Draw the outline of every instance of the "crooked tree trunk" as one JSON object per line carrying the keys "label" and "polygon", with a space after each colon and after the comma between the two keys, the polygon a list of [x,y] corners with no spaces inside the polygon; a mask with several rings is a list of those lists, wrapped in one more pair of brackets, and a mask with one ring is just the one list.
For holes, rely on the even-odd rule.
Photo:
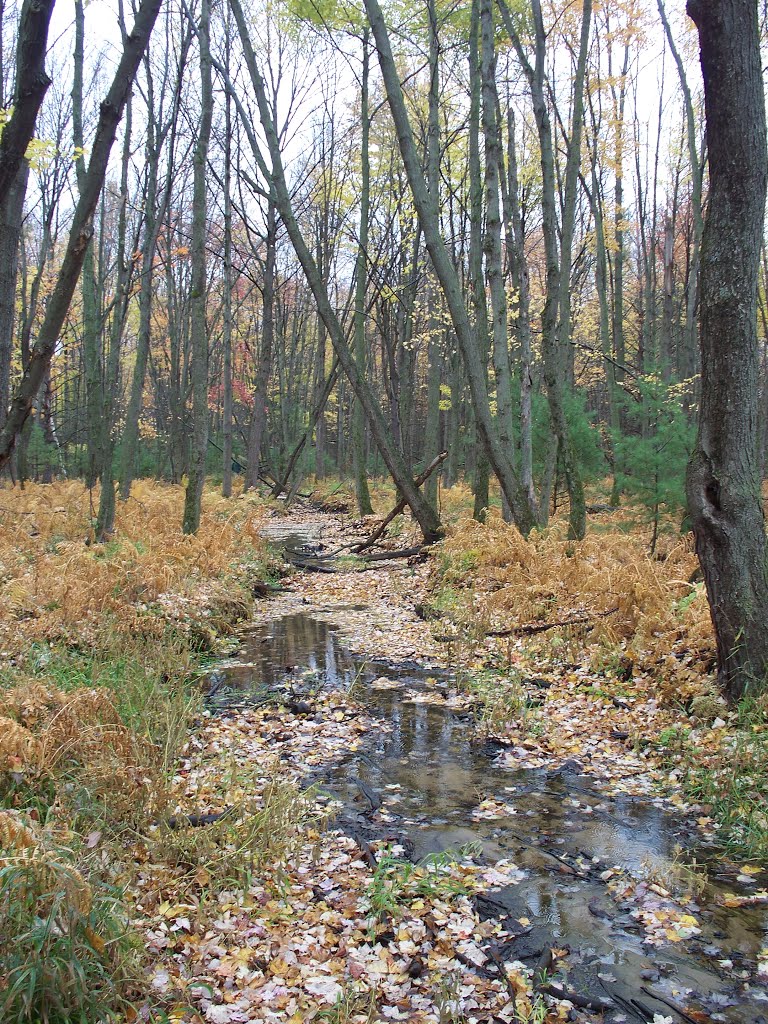
{"label": "crooked tree trunk", "polygon": [[759,692],[768,686],[768,556],[761,496],[757,438],[759,369],[756,312],[759,264],[763,232],[767,174],[765,110],[756,1],[744,0],[689,0],[688,12],[698,27],[704,86],[710,188],[701,252],[700,336],[702,363],[702,399],[697,443],[688,468],[687,497],[717,640],[719,680],[726,697],[735,701],[747,691]]}
{"label": "crooked tree trunk", "polygon": [[51,81],[46,72],[45,67],[49,25],[55,0],[24,0],[20,15],[16,59],[16,84],[13,101],[13,112],[0,137],[0,204],[4,201],[9,191],[13,186],[29,145],[33,137],[38,112]]}
{"label": "crooked tree trunk", "polygon": [[109,157],[119,122],[145,48],[163,0],[143,0],[131,32],[126,39],[120,61],[108,93],[100,108],[100,116],[92,148],[85,184],[75,209],[71,230],[61,267],[46,309],[46,313],[24,374],[12,401],[7,421],[0,435],[0,470],[9,462],[17,438],[26,421],[50,363],[80,275],[86,250],[93,232],[92,220],[106,173]]}
{"label": "crooked tree trunk", "polygon": [[421,495],[388,433],[381,410],[367,381],[360,374],[338,318],[329,300],[326,286],[304,238],[294,213],[284,174],[280,145],[268,104],[263,79],[259,73],[243,10],[238,0],[230,0],[243,48],[250,79],[255,91],[262,123],[272,163],[271,174],[256,144],[254,154],[266,179],[272,186],[278,211],[285,226],[341,365],[365,411],[376,444],[396,485],[407,501],[427,543],[433,542],[442,535],[437,512]]}
{"label": "crooked tree trunk", "polygon": [[427,190],[407,113],[397,70],[392,53],[384,18],[377,0],[366,0],[365,4],[377,48],[387,95],[410,188],[433,266],[443,291],[465,365],[478,430],[490,462],[512,511],[515,523],[523,534],[528,534],[535,525],[526,496],[517,477],[510,455],[499,441],[491,415],[483,364],[478,350],[456,270],[440,232],[438,210],[433,198]]}

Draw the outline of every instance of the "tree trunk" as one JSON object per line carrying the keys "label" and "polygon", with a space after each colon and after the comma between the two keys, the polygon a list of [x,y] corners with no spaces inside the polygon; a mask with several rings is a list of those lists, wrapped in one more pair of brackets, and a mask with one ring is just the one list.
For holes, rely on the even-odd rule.
{"label": "tree trunk", "polygon": [[208,150],[211,131],[213,102],[210,50],[210,0],[202,0],[198,36],[200,52],[201,104],[199,132],[194,154],[193,211],[191,258],[192,274],[191,291],[192,389],[192,447],[188,480],[186,488],[183,521],[183,533],[188,534],[196,533],[200,523],[202,495],[205,481],[205,472],[208,438],[208,368],[207,281],[206,267],[207,191],[206,183]]}
{"label": "tree trunk", "polygon": [[502,165],[501,141],[497,113],[495,33],[492,0],[480,0],[482,95],[482,124],[485,147],[485,188],[486,208],[483,246],[485,257],[485,270],[491,302],[491,318],[492,356],[496,388],[497,420],[499,440],[511,456],[514,447],[512,380],[507,325],[507,303],[502,261],[500,194],[500,169]]}
{"label": "tree trunk", "polygon": [[14,328],[16,308],[16,291],[19,251],[24,203],[29,169],[27,162],[23,162],[10,189],[0,207],[0,430],[4,424],[10,397],[10,375],[14,344]]}
{"label": "tree trunk", "polygon": [[[96,281],[96,265],[93,240],[85,252],[81,280],[82,318],[82,346],[85,376],[86,404],[86,456],[85,479],[89,488],[94,486],[102,469],[99,463],[97,451],[100,443],[103,390],[103,377],[102,328]],[[72,106],[73,139],[76,155],[75,162],[78,190],[82,193],[86,179],[85,144],[83,125],[83,94],[85,16],[83,0],[75,0],[75,31]]]}
{"label": "tree trunk", "polygon": [[[361,137],[361,180],[360,225],[356,272],[354,326],[354,351],[359,374],[364,377],[366,372],[366,311],[365,306],[368,275],[367,260],[370,183],[369,139],[370,121],[368,95],[370,54],[369,31],[366,25],[363,31],[362,44],[361,113],[362,132]],[[371,515],[373,510],[368,486],[365,435],[365,413],[360,402],[354,398],[352,414],[353,471],[358,512],[362,516]]]}
{"label": "tree trunk", "polygon": [[13,112],[0,137],[0,205],[4,202],[9,191],[13,186],[29,145],[33,137],[38,112],[51,81],[46,72],[45,65],[49,25],[55,0],[24,0],[19,20],[16,60],[16,83],[13,102]]}
{"label": "tree trunk", "polygon": [[[127,105],[120,185],[120,205],[118,225],[116,283],[110,337],[110,347],[106,360],[99,427],[100,431],[98,451],[101,479],[99,508],[95,533],[97,542],[104,542],[113,531],[116,507],[115,490],[113,421],[120,376],[120,354],[128,304],[131,273],[126,257],[127,210],[129,200],[128,189],[128,176],[131,153],[132,106],[130,99]],[[120,18],[122,26],[122,3],[120,9]]]}
{"label": "tree trunk", "polygon": [[[469,280],[476,341],[487,384],[487,366],[489,345],[487,304],[482,259],[483,211],[483,188],[479,149],[481,93],[482,88],[479,49],[480,21],[479,0],[472,0],[469,41],[469,77],[470,97],[468,143],[469,203]],[[490,465],[474,423],[476,456],[473,478],[473,518],[484,523],[489,504]],[[458,402],[458,396],[453,396],[454,403]]]}
{"label": "tree trunk", "polygon": [[274,338],[275,269],[276,261],[277,225],[276,212],[273,203],[269,201],[267,214],[266,250],[264,266],[264,276],[262,294],[262,337],[256,373],[256,382],[254,392],[254,403],[249,432],[247,485],[254,488],[258,486],[261,455],[267,421],[267,392],[272,373],[272,365]]}
{"label": "tree trunk", "polygon": [[756,309],[760,251],[763,234],[766,188],[766,129],[757,4],[752,0],[689,0],[688,12],[698,27],[704,86],[710,188],[701,252],[700,336],[702,363],[702,400],[697,443],[688,468],[687,489],[688,503],[717,639],[719,680],[725,696],[735,701],[747,691],[758,693],[768,686],[768,559],[757,448],[758,356]]}
{"label": "tree trunk", "polygon": [[[232,251],[231,149],[231,97],[228,91],[225,97],[225,120],[223,201],[224,205],[224,247],[223,346],[223,399],[222,422],[223,445],[222,496],[228,499],[232,495],[233,415],[232,336],[233,332],[232,294],[233,282]],[[227,26],[226,50],[228,64],[230,34]]]}
{"label": "tree trunk", "polygon": [[525,495],[518,480],[510,456],[499,441],[491,415],[484,370],[467,311],[457,273],[440,233],[438,209],[425,184],[408,117],[384,19],[377,0],[366,0],[366,8],[376,42],[386,90],[411,191],[432,262],[444,293],[466,369],[478,429],[490,462],[513,512],[515,523],[524,534],[528,534],[535,524]]}
{"label": "tree trunk", "polygon": [[36,343],[32,351],[21,382],[13,398],[6,424],[0,435],[0,470],[8,463],[17,437],[26,421],[51,360],[74,293],[93,230],[92,220],[103,184],[110,154],[119,122],[139,65],[163,0],[144,0],[137,13],[132,32],[127,36],[121,57],[110,89],[100,108],[100,117],[92,147],[85,185],[76,206],[66,250]]}
{"label": "tree trunk", "polygon": [[[544,72],[546,38],[540,0],[533,0],[532,4],[535,33],[535,64],[531,66],[513,24],[510,12],[503,0],[498,0],[503,19],[530,86],[534,114],[540,143],[542,224],[546,266],[546,293],[541,322],[541,345],[543,361],[543,372],[553,430],[557,437],[559,453],[570,498],[569,533],[578,540],[584,536],[586,525],[585,500],[580,473],[571,443],[564,402],[564,383],[566,362],[558,333],[558,316],[564,269],[558,249],[558,230],[556,196],[556,173],[551,124],[545,91]],[[588,25],[590,9],[587,5],[583,16]]]}

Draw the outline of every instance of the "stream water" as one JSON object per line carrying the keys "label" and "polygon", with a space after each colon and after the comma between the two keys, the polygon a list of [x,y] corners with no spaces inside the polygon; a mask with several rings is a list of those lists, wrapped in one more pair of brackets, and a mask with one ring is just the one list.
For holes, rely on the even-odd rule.
{"label": "stream water", "polygon": [[[266,690],[288,686],[296,695],[313,686],[345,691],[351,686],[381,727],[372,729],[359,749],[320,775],[309,777],[344,804],[343,821],[368,838],[387,837],[404,845],[412,858],[469,844],[488,862],[510,859],[522,870],[519,883],[494,891],[479,909],[488,915],[530,919],[531,927],[510,944],[505,956],[534,965],[545,947],[570,948],[568,984],[572,990],[614,1000],[616,1009],[606,1013],[605,1021],[653,1021],[654,1015],[703,1024],[709,1020],[740,1024],[768,1024],[768,992],[752,981],[757,953],[768,941],[768,915],[763,908],[726,909],[717,905],[718,881],[709,881],[694,910],[702,933],[686,941],[655,948],[646,943],[641,925],[630,915],[634,905],[615,902],[599,875],[616,864],[638,876],[654,868],[662,878],[690,829],[680,817],[649,800],[602,794],[574,760],[556,771],[509,769],[497,762],[498,746],[477,744],[467,719],[444,705],[423,702],[436,692],[451,690],[452,680],[412,663],[367,662],[347,652],[334,627],[307,614],[292,614],[249,631],[235,662],[219,667],[210,679],[210,708],[233,713],[238,706],[262,699]],[[479,820],[472,813],[488,797],[507,806],[506,816]],[[713,862],[713,850],[686,849],[685,857]],[[741,891],[732,877],[724,885],[730,891]],[[682,1015],[668,1004],[688,1008]]]}

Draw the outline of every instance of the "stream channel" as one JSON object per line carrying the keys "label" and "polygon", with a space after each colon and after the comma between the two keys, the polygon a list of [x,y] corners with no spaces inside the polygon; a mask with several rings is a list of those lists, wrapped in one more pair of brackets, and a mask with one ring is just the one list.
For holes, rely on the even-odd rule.
{"label": "stream channel", "polygon": [[[500,917],[510,933],[523,932],[503,950],[505,958],[535,966],[543,949],[553,946],[570,949],[567,987],[585,995],[614,1001],[604,1020],[653,1022],[655,1015],[677,1021],[768,1024],[768,990],[754,979],[757,954],[768,942],[768,913],[764,907],[728,909],[717,904],[718,892],[749,892],[731,876],[718,883],[716,850],[689,848],[685,838],[696,832],[680,816],[645,798],[605,795],[573,760],[554,771],[505,768],[496,762],[500,747],[475,741],[468,716],[422,699],[453,687],[450,675],[417,664],[370,661],[348,652],[332,623],[298,612],[247,630],[236,659],[213,670],[209,682],[209,707],[214,713],[235,714],[238,707],[261,701],[267,691],[288,691],[301,700],[302,688],[344,691],[354,685],[355,696],[380,723],[364,737],[360,747],[334,766],[307,778],[343,804],[338,827],[369,840],[387,838],[406,847],[410,859],[470,844],[485,864],[509,859],[521,869],[520,881],[478,899],[480,917]],[[707,886],[693,909],[702,933],[683,942],[655,947],[645,942],[642,926],[631,914],[634,904],[615,902],[599,875],[616,864],[638,878],[652,866],[662,879],[681,844],[687,858],[713,865]],[[487,797],[511,807],[509,817],[476,820],[471,812]],[[522,916],[532,923],[524,930],[517,921]]]}

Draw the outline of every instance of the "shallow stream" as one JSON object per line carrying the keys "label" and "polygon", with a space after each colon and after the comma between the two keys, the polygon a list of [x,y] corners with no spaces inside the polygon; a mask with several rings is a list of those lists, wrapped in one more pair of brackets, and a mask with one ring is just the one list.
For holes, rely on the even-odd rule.
{"label": "shallow stream", "polygon": [[[655,947],[645,942],[642,926],[631,913],[637,904],[616,902],[600,875],[616,865],[636,876],[667,877],[680,844],[687,858],[715,864],[712,850],[687,849],[690,828],[680,816],[648,799],[605,795],[573,760],[556,771],[509,769],[498,763],[499,746],[478,744],[467,717],[433,700],[452,689],[452,678],[412,663],[369,662],[346,651],[337,630],[325,622],[300,612],[255,628],[247,633],[236,661],[218,668],[209,679],[209,705],[222,713],[236,713],[236,707],[263,700],[268,690],[283,689],[302,700],[318,687],[353,691],[381,726],[371,730],[358,750],[322,774],[308,777],[343,803],[342,824],[368,839],[385,838],[404,847],[412,858],[467,845],[485,861],[512,860],[521,870],[520,883],[493,891],[479,906],[481,914],[509,918],[508,930],[524,932],[505,949],[506,957],[535,965],[543,949],[553,946],[570,948],[568,986],[575,992],[612,999],[616,1009],[606,1012],[605,1021],[653,1021],[655,1014],[677,1021],[767,1024],[768,992],[753,980],[758,951],[768,943],[768,913],[763,907],[728,909],[717,905],[718,885],[730,892],[745,891],[733,877],[710,881],[691,911],[700,923],[702,933],[683,942]],[[501,817],[476,817],[480,803],[489,799],[504,806]],[[526,930],[517,923],[521,917],[531,921]]]}

